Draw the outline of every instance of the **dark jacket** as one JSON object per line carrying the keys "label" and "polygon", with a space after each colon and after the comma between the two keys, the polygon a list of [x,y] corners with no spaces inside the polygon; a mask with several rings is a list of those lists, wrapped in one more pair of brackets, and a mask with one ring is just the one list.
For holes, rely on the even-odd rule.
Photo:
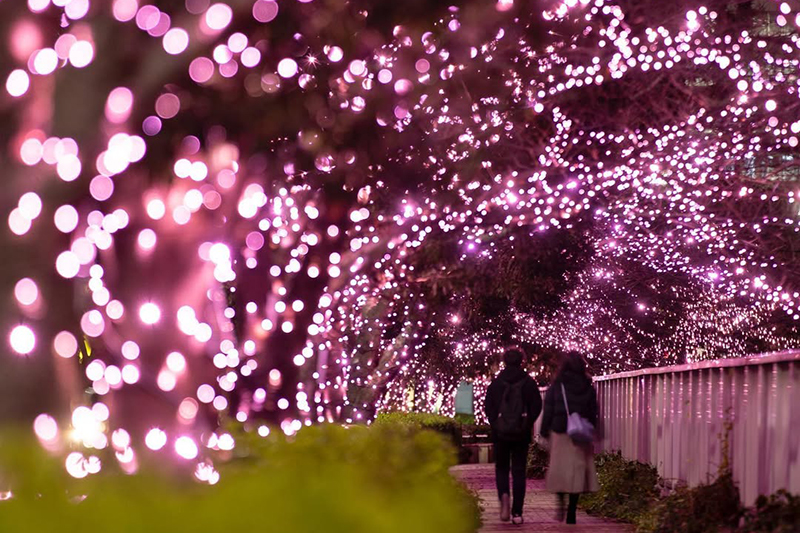
{"label": "dark jacket", "polygon": [[562,382],[566,391],[570,412],[577,412],[597,427],[599,414],[596,393],[591,380],[588,376],[567,371],[558,376],[545,394],[543,417],[541,427],[541,435],[548,438],[550,431],[558,433],[566,433],[567,425],[567,416],[562,393],[561,386]]}
{"label": "dark jacket", "polygon": [[497,420],[504,391],[508,383],[516,383],[520,380],[527,380],[523,387],[523,398],[527,407],[527,426],[525,434],[529,443],[532,436],[532,428],[542,409],[542,402],[537,383],[519,367],[507,367],[497,375],[488,388],[485,400],[485,411],[492,430],[492,440],[497,441],[495,426]]}

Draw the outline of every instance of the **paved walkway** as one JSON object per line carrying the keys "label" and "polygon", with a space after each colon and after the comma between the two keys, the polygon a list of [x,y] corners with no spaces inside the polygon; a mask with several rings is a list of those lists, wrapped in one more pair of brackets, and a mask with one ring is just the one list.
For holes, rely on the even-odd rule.
{"label": "paved walkway", "polygon": [[556,522],[555,518],[556,506],[556,497],[552,494],[544,491],[544,480],[528,480],[525,506],[523,515],[524,523],[521,527],[499,521],[499,505],[494,480],[494,464],[471,464],[453,467],[452,471],[453,475],[479,494],[483,511],[483,527],[480,533],[489,533],[511,531],[522,533],[546,532],[633,533],[633,528],[625,524],[616,523],[602,518],[590,516],[579,510],[576,525],[568,525]]}

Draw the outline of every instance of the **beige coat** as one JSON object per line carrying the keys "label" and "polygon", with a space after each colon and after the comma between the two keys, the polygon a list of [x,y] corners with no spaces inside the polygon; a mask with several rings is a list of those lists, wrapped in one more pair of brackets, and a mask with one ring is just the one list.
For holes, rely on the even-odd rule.
{"label": "beige coat", "polygon": [[567,434],[552,432],[550,436],[550,460],[546,478],[546,489],[551,492],[576,494],[580,493],[597,491],[599,488],[592,449],[592,443],[576,445]]}

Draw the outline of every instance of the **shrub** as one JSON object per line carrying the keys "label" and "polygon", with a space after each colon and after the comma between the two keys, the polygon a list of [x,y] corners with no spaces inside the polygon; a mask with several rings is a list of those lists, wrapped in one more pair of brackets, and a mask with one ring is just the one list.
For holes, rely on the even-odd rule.
{"label": "shrub", "polygon": [[[0,532],[52,531],[90,533],[112,531],[122,533],[194,531],[270,531],[363,533],[379,531],[390,533],[453,531],[466,533],[475,531],[480,523],[475,499],[447,473],[454,460],[453,449],[437,434],[394,427],[379,428],[323,426],[302,429],[293,441],[276,434],[266,439],[239,437],[234,458],[217,466],[222,477],[217,485],[209,486],[192,482],[190,472],[173,477],[148,464],[155,454],[142,453],[140,473],[130,476],[116,472],[110,457],[101,473],[82,480],[71,479],[64,473],[62,463],[46,456],[38,446],[18,438],[0,438],[0,471],[15,493],[10,500],[0,502]],[[160,451],[159,466],[170,465],[176,460]]]}
{"label": "shrub", "polygon": [[541,444],[537,441],[534,440],[529,448],[526,473],[527,477],[533,479],[542,479],[545,477],[549,464],[549,451]]}
{"label": "shrub", "polygon": [[759,496],[754,507],[747,510],[744,514],[742,525],[737,529],[737,533],[791,533],[800,531],[800,496],[793,495],[782,489],[769,496]]}
{"label": "shrub", "polygon": [[733,481],[730,470],[724,470],[713,482],[690,488],[680,487],[653,507],[651,511],[637,521],[637,533],[670,533],[678,531],[685,533],[708,533],[728,530],[737,527],[741,513],[741,509],[738,489]]}
{"label": "shrub", "polygon": [[428,429],[445,435],[453,444],[456,448],[460,448],[462,443],[462,434],[461,423],[456,419],[435,414],[427,413],[399,412],[379,413],[372,425],[378,427],[386,425],[420,429]]}
{"label": "shrub", "polygon": [[457,422],[463,426],[475,426],[475,416],[471,414],[460,413],[456,413],[454,418]]}
{"label": "shrub", "polygon": [[689,488],[685,485],[675,488],[667,496],[659,498],[659,488],[663,483],[652,466],[638,462],[624,459],[619,452],[598,454],[595,458],[600,488],[598,492],[582,496],[579,503],[587,512],[634,523],[637,533],[702,533],[725,532],[748,533],[792,533],[800,531],[800,497],[781,490],[768,497],[760,495],[754,508],[743,509],[740,503],[738,488],[734,482],[728,461],[723,461],[716,479],[712,482]]}
{"label": "shrub", "polygon": [[600,488],[598,492],[582,496],[579,503],[587,512],[634,523],[642,515],[647,512],[658,496],[658,489],[659,477],[655,468],[645,463],[627,460],[618,452],[606,452],[595,455],[595,460]]}

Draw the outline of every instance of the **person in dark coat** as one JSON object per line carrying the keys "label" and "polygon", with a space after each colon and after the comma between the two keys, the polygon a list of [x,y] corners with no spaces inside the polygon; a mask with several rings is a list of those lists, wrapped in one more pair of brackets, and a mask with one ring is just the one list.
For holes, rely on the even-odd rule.
{"label": "person in dark coat", "polygon": [[[559,521],[564,519],[564,499],[569,493],[569,504],[566,515],[566,523],[576,524],[576,509],[580,493],[598,491],[598,484],[593,455],[592,442],[576,443],[567,434],[567,419],[569,413],[578,413],[597,429],[599,416],[597,399],[592,380],[587,371],[585,361],[579,352],[569,352],[565,357],[558,373],[545,395],[543,417],[540,431],[542,436],[550,439],[550,461],[546,481],[546,489],[557,494],[559,501]],[[566,403],[570,409],[568,414],[562,389],[566,394]]]}
{"label": "person in dark coat", "polygon": [[[522,369],[524,354],[519,348],[508,348],[503,355],[505,367],[495,378],[488,388],[485,400],[486,414],[491,427],[495,459],[496,483],[501,506],[501,520],[506,521],[510,519],[516,524],[521,524],[526,485],[526,473],[528,449],[531,441],[534,423],[541,411],[542,402],[537,383]],[[502,409],[512,403],[511,394],[521,394],[521,415],[520,432],[508,433],[502,417]],[[513,507],[509,501],[509,470],[513,479]]]}

